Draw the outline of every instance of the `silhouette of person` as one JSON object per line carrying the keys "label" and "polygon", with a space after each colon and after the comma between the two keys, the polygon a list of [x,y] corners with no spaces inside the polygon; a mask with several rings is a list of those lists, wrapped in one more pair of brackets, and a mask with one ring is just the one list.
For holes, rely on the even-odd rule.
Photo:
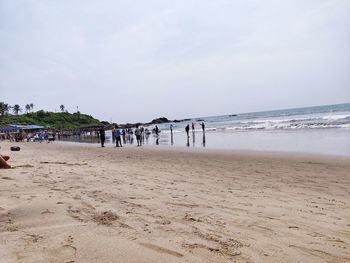
{"label": "silhouette of person", "polygon": [[140,130],[138,125],[137,125],[135,130],[135,134],[137,141],[137,145],[138,147],[141,146],[141,130]]}
{"label": "silhouette of person", "polygon": [[101,147],[104,147],[105,139],[105,131],[103,127],[104,126],[102,126],[99,131],[100,137]]}
{"label": "silhouette of person", "polygon": [[145,131],[143,126],[140,127],[141,135],[141,143],[144,143],[145,139],[144,131]]}
{"label": "silhouette of person", "polygon": [[205,125],[204,122],[202,122],[201,127],[202,127],[203,135],[203,147],[207,146],[206,145],[205,129]]}
{"label": "silhouette of person", "polygon": [[193,148],[195,145],[195,132],[196,131],[192,130],[192,137],[193,141],[192,139],[193,143]]}
{"label": "silhouette of person", "polygon": [[189,129],[190,131],[189,123],[185,128],[186,134],[187,132],[187,137],[189,137]]}
{"label": "silhouette of person", "polygon": [[172,146],[174,142],[173,141],[173,126],[171,123],[170,127],[171,135],[171,144]]}
{"label": "silhouette of person", "polygon": [[112,130],[112,141],[114,142],[116,138],[116,125],[115,125]]}
{"label": "silhouette of person", "polygon": [[119,128],[117,126],[116,128],[115,135],[116,143],[116,147],[122,147],[121,140],[121,132]]}
{"label": "silhouette of person", "polygon": [[145,130],[145,136],[146,142],[148,145],[149,136],[149,132],[147,128]]}
{"label": "silhouette of person", "polygon": [[123,144],[127,143],[126,142],[126,132],[124,128],[122,131]]}

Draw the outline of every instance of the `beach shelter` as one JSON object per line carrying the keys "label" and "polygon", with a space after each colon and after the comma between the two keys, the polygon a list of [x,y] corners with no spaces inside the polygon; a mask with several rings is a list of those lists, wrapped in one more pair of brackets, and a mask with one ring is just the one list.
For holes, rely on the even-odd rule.
{"label": "beach shelter", "polygon": [[12,132],[10,133],[21,131],[19,130],[23,130],[27,132],[29,131],[33,131],[45,129],[47,128],[45,126],[33,125],[25,125],[7,124],[0,124],[0,131],[1,133]]}
{"label": "beach shelter", "polygon": [[26,132],[34,132],[34,131],[46,129],[46,127],[45,126],[33,125],[27,125],[25,126],[21,126],[20,129],[24,130]]}
{"label": "beach shelter", "polygon": [[20,128],[19,128],[15,125],[4,124],[0,124],[0,131],[1,133],[12,132],[18,132]]}

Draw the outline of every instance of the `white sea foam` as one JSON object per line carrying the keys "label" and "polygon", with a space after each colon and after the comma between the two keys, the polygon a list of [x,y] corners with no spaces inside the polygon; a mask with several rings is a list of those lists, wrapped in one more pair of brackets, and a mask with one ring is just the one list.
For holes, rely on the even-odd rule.
{"label": "white sea foam", "polygon": [[350,118],[350,115],[330,115],[322,117],[322,119],[327,120],[340,120],[348,118]]}
{"label": "white sea foam", "polygon": [[247,125],[232,127],[226,127],[225,131],[236,131],[261,130],[286,130],[307,129],[315,129],[336,128],[350,128],[350,124],[342,124],[322,123],[262,123],[258,124],[255,124]]}
{"label": "white sea foam", "polygon": [[[226,116],[222,116],[203,118],[206,125],[206,131],[211,132],[217,132],[266,130],[291,130],[314,129],[339,128],[343,128],[350,129],[350,108],[345,108],[341,111],[333,112],[328,108],[332,106],[328,106],[324,109],[320,110],[321,109],[313,110],[307,109],[303,111],[299,110],[296,111],[290,110],[272,112],[244,114],[238,115],[233,118]],[[175,128],[185,133],[183,124],[174,124]],[[201,132],[200,128],[195,132]],[[196,128],[200,127],[198,124]]]}
{"label": "white sea foam", "polygon": [[256,124],[263,123],[281,123],[290,122],[305,121],[309,120],[316,119],[316,116],[315,118],[307,117],[308,118],[304,117],[306,118],[298,118],[280,119],[260,119],[253,121],[240,121],[240,123],[245,124],[251,124],[258,123]]}

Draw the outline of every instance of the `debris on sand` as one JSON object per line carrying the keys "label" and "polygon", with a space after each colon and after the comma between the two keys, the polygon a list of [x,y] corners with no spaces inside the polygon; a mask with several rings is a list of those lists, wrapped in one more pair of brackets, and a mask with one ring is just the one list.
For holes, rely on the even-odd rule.
{"label": "debris on sand", "polygon": [[110,211],[104,211],[104,212],[96,214],[93,216],[93,220],[99,224],[106,225],[112,225],[112,222],[120,218],[114,213]]}

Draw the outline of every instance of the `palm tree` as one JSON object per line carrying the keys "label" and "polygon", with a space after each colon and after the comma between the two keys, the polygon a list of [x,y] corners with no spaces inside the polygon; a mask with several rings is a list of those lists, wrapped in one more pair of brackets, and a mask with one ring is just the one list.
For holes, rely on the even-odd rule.
{"label": "palm tree", "polygon": [[33,113],[34,106],[34,105],[35,104],[31,103],[29,104],[32,111]]}
{"label": "palm tree", "polygon": [[63,111],[64,113],[65,107],[64,105],[60,105],[60,109],[62,113]]}
{"label": "palm tree", "polygon": [[16,115],[18,115],[19,112],[22,112],[22,110],[18,104],[15,104],[12,108],[13,113]]}
{"label": "palm tree", "polygon": [[7,115],[11,107],[7,104],[3,102],[0,102],[0,113],[2,117],[5,115]]}
{"label": "palm tree", "polygon": [[4,116],[5,112],[5,103],[4,102],[0,102],[0,112],[1,116]]}
{"label": "palm tree", "polygon": [[26,103],[25,108],[26,113],[29,113],[31,108],[31,107],[28,103],[27,105]]}

